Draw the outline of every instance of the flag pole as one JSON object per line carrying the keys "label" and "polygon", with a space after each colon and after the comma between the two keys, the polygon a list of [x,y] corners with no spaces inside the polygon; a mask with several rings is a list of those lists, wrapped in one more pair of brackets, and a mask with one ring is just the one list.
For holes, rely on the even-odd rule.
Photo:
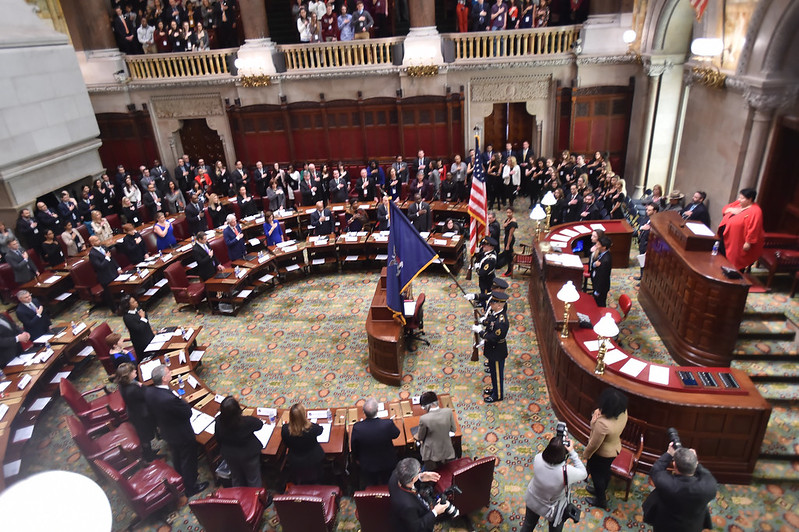
{"label": "flag pole", "polygon": [[[479,361],[479,349],[478,347],[480,339],[477,333],[474,333],[474,339],[470,361],[475,362]],[[442,265],[444,269],[465,296],[467,293],[450,270],[446,264],[442,261]],[[475,324],[479,324],[479,320],[481,316],[480,310],[478,304],[473,300],[469,300],[469,301],[473,308],[475,316]]]}

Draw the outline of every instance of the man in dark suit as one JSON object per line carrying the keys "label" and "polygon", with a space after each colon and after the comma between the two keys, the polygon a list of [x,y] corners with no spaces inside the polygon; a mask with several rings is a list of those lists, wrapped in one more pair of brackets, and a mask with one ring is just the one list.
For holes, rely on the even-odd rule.
{"label": "man in dark suit", "polygon": [[404,162],[402,156],[398,155],[395,162],[392,165],[396,172],[398,179],[400,183],[407,183],[409,179],[409,172],[407,163]]}
{"label": "man in dark suit", "polygon": [[379,206],[377,210],[377,231],[386,231],[390,229],[390,206],[389,204],[391,200],[390,196],[384,195]]}
{"label": "man in dark suit", "polygon": [[487,216],[488,228],[488,236],[494,239],[497,243],[501,240],[500,236],[501,230],[500,224],[496,218],[495,212],[489,212]]}
{"label": "man in dark suit", "polygon": [[32,297],[31,293],[26,290],[22,290],[17,293],[17,298],[20,302],[16,310],[17,316],[22,323],[25,331],[29,333],[32,339],[36,339],[45,334],[49,331],[51,324],[51,320],[40,302]]}
{"label": "man in dark suit", "polygon": [[684,208],[681,212],[682,217],[687,221],[695,222],[699,222],[709,227],[710,223],[709,213],[704,203],[707,194],[703,191],[696,191],[693,196],[692,203]]}
{"label": "man in dark suit", "polygon": [[44,232],[39,230],[38,223],[31,214],[30,209],[26,208],[21,210],[16,223],[15,233],[20,241],[21,245],[28,249],[39,246],[43,238]]}
{"label": "man in dark suit", "polygon": [[[174,171],[174,177],[178,184],[180,189],[185,191],[189,189],[194,176],[189,165],[185,163],[183,158],[178,158],[177,165]],[[205,169],[204,173],[208,173],[210,176],[210,171],[204,164],[197,167]]]}
{"label": "man in dark suit", "polygon": [[40,230],[42,234],[46,233],[48,229],[53,231],[56,234],[60,233],[60,222],[58,214],[50,210],[48,206],[43,202],[37,202],[36,218],[39,225]]}
{"label": "man in dark suit", "polygon": [[266,197],[270,179],[268,172],[264,168],[262,162],[258,161],[252,177],[257,194],[262,197]]}
{"label": "man in dark suit", "polygon": [[0,313],[0,368],[4,368],[8,363],[22,352],[22,345],[30,341],[30,334],[19,329],[16,323],[12,320],[4,313]]}
{"label": "man in dark suit", "polygon": [[145,310],[138,306],[138,301],[133,297],[126,294],[120,299],[120,305],[123,310],[123,321],[129,333],[132,344],[138,359],[140,360],[145,357],[146,349],[155,336]]}
{"label": "man in dark suit", "polygon": [[358,201],[367,203],[373,201],[375,197],[375,184],[369,175],[366,168],[361,169],[359,177],[356,182],[355,187],[358,197]]}
{"label": "man in dark suit", "polygon": [[599,307],[607,307],[606,302],[607,296],[610,286],[610,280],[612,264],[609,250],[612,243],[609,237],[604,236],[599,239],[597,245],[598,254],[595,261],[591,262],[590,267],[594,299]]}
{"label": "man in dark suit", "polygon": [[414,203],[411,204],[408,210],[408,218],[419,232],[429,232],[431,227],[432,219],[432,215],[430,205],[422,199],[421,194],[416,193],[414,199]]}
{"label": "man in dark suit", "polygon": [[58,205],[57,208],[59,212],[61,220],[64,224],[71,222],[76,227],[80,221],[78,214],[78,206],[77,201],[73,198],[71,198],[69,192],[64,189],[61,193],[61,200]]}
{"label": "man in dark suit", "polygon": [[142,203],[148,211],[152,219],[155,220],[158,212],[163,211],[162,204],[162,196],[157,191],[154,183],[149,183],[146,190],[142,195]]}
{"label": "man in dark suit", "polygon": [[236,161],[234,169],[232,175],[233,184],[236,191],[238,191],[241,186],[245,186],[249,192],[249,174],[243,166],[242,161]]}
{"label": "man in dark suit", "polygon": [[429,174],[430,170],[430,158],[425,156],[424,150],[419,149],[417,157],[414,161],[414,170],[413,175],[417,175],[420,170],[424,171],[425,178],[427,178]]}
{"label": "man in dark suit", "polygon": [[380,485],[386,484],[396,463],[396,452],[393,445],[393,440],[399,436],[400,431],[393,420],[377,418],[378,404],[375,399],[370,398],[365,401],[363,408],[365,419],[356,423],[352,426],[351,447],[354,458],[359,463],[363,486]]}
{"label": "man in dark suit", "polygon": [[28,252],[20,248],[20,243],[16,239],[8,242],[8,251],[5,257],[6,261],[12,268],[14,275],[14,279],[17,284],[23,284],[31,280],[39,273],[33,261],[29,259]]}
{"label": "man in dark suit", "polygon": [[153,386],[146,389],[145,400],[150,414],[155,420],[162,438],[169,444],[173,461],[173,467],[182,475],[187,496],[191,496],[203,491],[208,487],[208,482],[197,483],[198,450],[194,432],[190,422],[192,409],[190,405],[172,393],[168,385],[172,376],[169,367],[161,365],[155,368],[152,373]]}
{"label": "man in dark suit", "polygon": [[136,52],[136,40],[135,26],[123,15],[122,8],[117,6],[115,10],[115,15],[113,21],[113,29],[119,50],[127,54],[132,54]]}
{"label": "man in dark suit", "polygon": [[98,237],[94,235],[89,237],[89,243],[91,247],[89,254],[89,259],[95,271],[98,281],[102,286],[104,290],[104,299],[106,303],[113,312],[116,312],[116,305],[109,285],[122,271],[110,252],[103,247]]}
{"label": "man in dark suit", "polygon": [[391,516],[390,520],[394,532],[416,531],[421,532],[432,532],[437,518],[441,514],[449,508],[450,502],[438,503],[431,509],[419,496],[417,482],[438,482],[440,475],[434,472],[421,472],[421,465],[416,458],[405,458],[399,462],[389,478],[388,486],[390,494]]}
{"label": "man in dark suit", "polygon": [[198,232],[208,230],[208,225],[203,202],[198,197],[196,193],[192,192],[190,195],[190,200],[185,208],[185,214],[190,234],[195,234]]}
{"label": "man in dark suit", "polygon": [[[659,207],[657,203],[651,203],[646,206],[646,214],[639,219],[639,225],[636,231],[636,235],[638,241],[639,255],[645,255],[648,247],[648,239],[651,228],[650,224],[651,216],[659,211]],[[641,280],[643,271],[643,267],[642,266],[640,274],[634,277],[635,280]]]}
{"label": "man in dark suit", "polygon": [[[707,507],[708,503],[715,499],[717,491],[717,482],[711,472],[698,463],[695,450],[682,447],[675,448],[671,442],[667,451],[652,466],[650,476],[656,488],[643,503],[644,522],[652,524],[655,532],[677,531],[695,532],[712,527],[711,517]],[[673,462],[676,470],[672,473],[667,469]]]}
{"label": "man in dark suit", "polygon": [[313,234],[316,236],[328,235],[333,232],[333,221],[331,211],[324,207],[323,201],[318,201],[316,204],[316,210],[310,214],[310,225],[313,226]]}
{"label": "man in dark suit", "polygon": [[[155,159],[153,162],[153,166],[150,170],[150,174],[157,183],[159,179],[163,179],[167,186],[168,191],[168,183],[171,179],[170,173],[166,167],[162,165],[159,159]],[[179,188],[182,190],[186,190],[188,188]]]}
{"label": "man in dark suit", "polygon": [[594,197],[593,193],[588,193],[583,197],[582,208],[581,212],[577,221],[584,221],[599,220],[603,219],[601,214],[598,208],[594,202]]}
{"label": "man in dark suit", "polygon": [[494,154],[493,149],[493,145],[489,143],[486,146],[486,151],[481,154],[483,166],[487,167],[489,163],[492,159]]}
{"label": "man in dark suit", "polygon": [[332,178],[329,183],[330,197],[331,195],[331,202],[336,203],[343,203],[347,202],[349,189],[347,179],[341,176],[338,169],[334,169]]}
{"label": "man in dark suit", "polygon": [[246,253],[246,244],[244,238],[244,234],[234,215],[230,213],[226,218],[226,225],[223,231],[223,237],[228,249],[228,254],[230,262],[243,258]]}
{"label": "man in dark suit", "polygon": [[319,186],[317,182],[310,173],[305,173],[300,183],[300,187],[299,187],[302,197],[303,206],[308,206],[313,205],[317,200],[317,195],[319,192]]}
{"label": "man in dark suit", "polygon": [[223,268],[215,257],[212,249],[207,244],[207,236],[203,231],[196,233],[196,239],[193,248],[192,255],[197,264],[197,273],[204,282],[214,276],[217,271],[221,271]]}
{"label": "man in dark suit", "polygon": [[143,238],[139,232],[137,232],[134,225],[130,223],[125,223],[122,228],[125,234],[121,244],[122,251],[128,258],[131,264],[136,265],[143,261],[149,257]]}

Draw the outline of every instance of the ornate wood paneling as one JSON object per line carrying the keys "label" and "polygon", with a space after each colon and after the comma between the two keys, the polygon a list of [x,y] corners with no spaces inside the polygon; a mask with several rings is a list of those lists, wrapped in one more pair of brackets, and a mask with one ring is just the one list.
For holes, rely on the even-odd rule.
{"label": "ornate wood paneling", "polygon": [[149,114],[143,111],[135,111],[127,113],[105,113],[96,115],[99,128],[102,145],[99,149],[101,160],[108,172],[115,172],[116,166],[122,163],[129,172],[143,164],[150,167],[154,159],[159,158],[158,150]]}

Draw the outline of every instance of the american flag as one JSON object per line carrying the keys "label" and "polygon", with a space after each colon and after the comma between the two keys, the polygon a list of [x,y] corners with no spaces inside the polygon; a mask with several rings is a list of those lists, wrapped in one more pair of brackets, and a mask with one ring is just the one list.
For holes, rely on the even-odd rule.
{"label": "american flag", "polygon": [[694,9],[696,11],[696,15],[697,21],[701,21],[703,14],[706,9],[708,4],[708,0],[691,0],[691,5]]}
{"label": "american flag", "polygon": [[487,203],[485,178],[479,146],[479,138],[476,138],[476,150],[475,163],[472,176],[472,184],[468,207],[468,211],[471,217],[470,228],[469,253],[474,256],[479,242],[486,233],[487,219]]}

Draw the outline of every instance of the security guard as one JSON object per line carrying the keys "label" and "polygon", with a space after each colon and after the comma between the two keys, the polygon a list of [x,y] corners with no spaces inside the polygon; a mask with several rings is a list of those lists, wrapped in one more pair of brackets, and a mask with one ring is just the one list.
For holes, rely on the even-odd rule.
{"label": "security guard", "polygon": [[473,330],[478,333],[485,342],[484,355],[488,360],[492,386],[484,390],[484,402],[489,403],[500,401],[504,398],[504,366],[508,353],[506,339],[509,328],[506,307],[506,302],[509,296],[502,292],[495,291],[491,293],[490,311],[487,315],[483,325],[473,325]]}
{"label": "security guard", "polygon": [[497,240],[491,237],[488,237],[483,240],[481,245],[483,255],[480,261],[475,264],[474,268],[478,275],[479,279],[479,286],[482,294],[490,292],[493,281],[495,277],[495,270],[497,259],[496,249],[498,245]]}

